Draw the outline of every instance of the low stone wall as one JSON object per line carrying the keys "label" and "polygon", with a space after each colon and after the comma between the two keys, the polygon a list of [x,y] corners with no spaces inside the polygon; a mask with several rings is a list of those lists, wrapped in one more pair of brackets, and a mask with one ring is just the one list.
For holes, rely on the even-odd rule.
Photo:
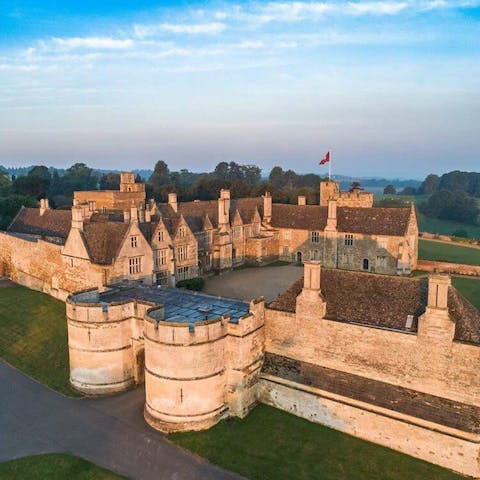
{"label": "low stone wall", "polygon": [[480,450],[480,436],[440,425],[396,412],[337,395],[270,375],[263,374],[260,380],[259,391],[259,401],[306,419],[363,439],[379,444],[475,478],[480,478],[479,454]]}
{"label": "low stone wall", "polygon": [[417,265],[417,269],[432,272],[446,273],[453,274],[473,276],[480,276],[480,266],[452,263],[448,262],[444,262],[424,260],[418,260]]}

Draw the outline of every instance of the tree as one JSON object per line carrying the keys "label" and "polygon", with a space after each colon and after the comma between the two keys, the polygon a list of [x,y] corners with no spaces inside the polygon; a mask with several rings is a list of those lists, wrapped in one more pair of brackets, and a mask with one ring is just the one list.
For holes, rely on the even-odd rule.
{"label": "tree", "polygon": [[120,182],[120,174],[111,172],[105,174],[100,178],[99,187],[100,190],[119,190]]}
{"label": "tree", "polygon": [[384,188],[384,192],[382,192],[386,195],[394,195],[396,194],[396,190],[394,186],[395,185],[389,184]]}
{"label": "tree", "polygon": [[447,190],[439,190],[430,197],[426,203],[421,205],[421,211],[426,215],[430,217],[472,224],[478,224],[479,220],[480,210],[475,199],[460,191],[451,192]]}
{"label": "tree", "polygon": [[47,197],[50,181],[44,178],[41,178],[36,176],[26,175],[17,178],[13,184],[13,189],[14,193],[21,195],[33,197],[37,199],[43,198]]}
{"label": "tree", "polygon": [[62,193],[65,195],[73,195],[73,191],[80,191],[93,190],[97,189],[98,179],[96,172],[83,163],[77,163],[66,170],[65,174],[62,178],[63,187],[64,189]]}
{"label": "tree", "polygon": [[399,191],[399,195],[410,196],[416,195],[417,193],[416,189],[415,188],[410,186],[406,186],[400,193]]}
{"label": "tree", "polygon": [[260,182],[261,178],[261,170],[258,166],[252,165],[244,165],[243,168],[243,174],[244,180],[248,185],[252,187],[256,185]]}
{"label": "tree", "polygon": [[425,195],[430,195],[434,193],[438,189],[440,181],[440,177],[439,176],[434,174],[429,174],[425,179],[419,188],[419,193]]}
{"label": "tree", "polygon": [[31,197],[22,195],[18,195],[14,194],[0,199],[0,230],[5,230],[10,224],[15,216],[22,206],[29,207],[37,207],[38,203]]}
{"label": "tree", "polygon": [[30,176],[37,177],[49,182],[51,181],[51,174],[49,169],[45,166],[34,166],[28,173],[27,175]]}
{"label": "tree", "polygon": [[282,168],[278,166],[274,166],[276,167],[273,167],[269,175],[269,182],[277,187],[283,187],[284,183],[283,178],[284,180],[284,172]]}
{"label": "tree", "polygon": [[153,186],[157,185],[157,186],[169,183],[170,179],[170,172],[168,166],[165,161],[160,160],[156,164],[153,172],[148,180],[148,183]]}
{"label": "tree", "polygon": [[226,180],[228,179],[229,171],[229,166],[227,162],[219,162],[215,168],[213,173],[215,178],[222,180]]}

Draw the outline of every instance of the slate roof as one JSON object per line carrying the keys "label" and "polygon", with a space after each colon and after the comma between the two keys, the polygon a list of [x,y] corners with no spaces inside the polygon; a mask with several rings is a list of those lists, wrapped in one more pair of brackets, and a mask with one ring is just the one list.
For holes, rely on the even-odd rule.
{"label": "slate roof", "polygon": [[466,404],[375,380],[341,371],[336,370],[274,354],[266,353],[262,373],[268,374],[349,398],[408,415],[449,427],[476,434],[480,433],[480,407]]}
{"label": "slate roof", "polygon": [[130,225],[122,222],[109,222],[94,221],[94,222],[84,222],[83,234],[88,252],[92,261],[97,264],[104,265],[111,265],[117,256],[129,226]]}
{"label": "slate roof", "polygon": [[[428,284],[427,278],[409,278],[322,268],[321,275],[321,292],[327,303],[326,318],[341,321],[406,331],[405,323],[408,315],[414,315],[414,320],[411,331],[417,331],[418,318],[425,310],[427,304]],[[480,344],[480,312],[458,293],[454,287],[450,287],[448,301],[449,314],[456,320],[455,340]],[[270,309],[291,312],[295,312],[296,304],[296,299],[303,287],[303,277],[294,283],[274,301],[269,305]]]}
{"label": "slate roof", "polygon": [[22,207],[18,214],[8,228],[8,232],[43,236],[58,237],[66,240],[71,227],[71,210],[63,210],[47,209],[42,216],[38,208],[30,208]]}
{"label": "slate roof", "polygon": [[[337,207],[337,230],[341,232],[350,233],[402,236],[406,233],[410,217],[411,208],[367,208]],[[273,203],[272,208],[272,227],[322,231],[326,227],[328,207],[313,205],[300,205],[278,204]]]}

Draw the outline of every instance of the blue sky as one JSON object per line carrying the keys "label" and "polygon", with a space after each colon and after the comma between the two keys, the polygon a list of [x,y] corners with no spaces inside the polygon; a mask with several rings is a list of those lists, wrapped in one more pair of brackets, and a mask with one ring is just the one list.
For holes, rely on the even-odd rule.
{"label": "blue sky", "polygon": [[46,164],[65,167],[79,160],[101,168],[148,168],[161,158],[173,169],[205,170],[224,160],[258,164],[266,171],[276,164],[302,171],[323,171],[317,162],[329,147],[333,150],[333,173],[413,177],[456,169],[480,171],[480,0],[445,0],[220,2],[87,1],[77,2],[0,0],[0,164],[13,165]]}

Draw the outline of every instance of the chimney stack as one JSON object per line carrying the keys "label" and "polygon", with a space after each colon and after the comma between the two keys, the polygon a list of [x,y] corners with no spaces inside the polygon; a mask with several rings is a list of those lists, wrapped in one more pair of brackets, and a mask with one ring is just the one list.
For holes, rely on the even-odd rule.
{"label": "chimney stack", "polygon": [[298,205],[306,205],[306,196],[298,196],[297,201]]}
{"label": "chimney stack", "polygon": [[264,208],[263,217],[264,221],[267,225],[271,223],[272,211],[272,198],[269,192],[266,192],[264,196],[263,197]]}
{"label": "chimney stack", "polygon": [[129,210],[125,210],[124,213],[124,223],[130,223],[130,212]]}
{"label": "chimney stack", "polygon": [[131,222],[138,221],[138,210],[136,206],[132,206],[130,209],[130,220]]}
{"label": "chimney stack", "polygon": [[40,216],[43,216],[47,209],[48,210],[49,208],[49,202],[48,198],[42,198],[44,199],[40,199]]}
{"label": "chimney stack", "polygon": [[326,226],[325,231],[336,231],[337,229],[337,201],[335,200],[328,200],[328,205],[327,222]]}
{"label": "chimney stack", "polygon": [[83,230],[84,212],[82,207],[80,206],[73,206],[72,209],[72,229],[74,229]]}
{"label": "chimney stack", "polygon": [[218,223],[221,231],[225,231],[228,227],[230,221],[229,217],[230,209],[230,190],[222,189],[220,192],[220,197],[218,201]]}
{"label": "chimney stack", "polygon": [[177,194],[175,193],[169,193],[168,196],[168,203],[174,211],[176,214],[178,211],[178,207]]}
{"label": "chimney stack", "polygon": [[144,223],[145,221],[145,208],[143,204],[138,208],[138,212],[139,222]]}
{"label": "chimney stack", "polygon": [[451,280],[448,275],[434,274],[430,274],[428,281],[428,308],[432,309],[447,310],[448,306],[448,291],[451,284]]}
{"label": "chimney stack", "polygon": [[320,291],[321,271],[321,263],[318,261],[310,261],[304,263],[304,289],[309,290]]}

